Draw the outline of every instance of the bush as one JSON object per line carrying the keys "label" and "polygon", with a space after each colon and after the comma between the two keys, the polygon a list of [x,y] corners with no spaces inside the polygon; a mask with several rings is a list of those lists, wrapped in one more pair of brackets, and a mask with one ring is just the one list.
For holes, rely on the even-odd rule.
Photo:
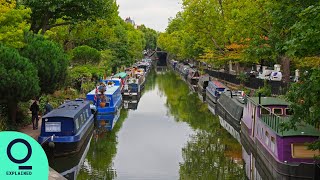
{"label": "bush", "polygon": [[83,45],[85,46],[79,46],[73,49],[73,55],[72,62],[76,64],[80,64],[84,65],[88,63],[93,64],[99,64],[99,63],[101,59],[101,53],[96,49],[89,46]]}
{"label": "bush", "polygon": [[45,39],[39,35],[27,35],[26,38],[27,45],[21,52],[22,56],[29,58],[30,60],[38,70],[38,76],[40,80],[41,93],[52,93],[61,86],[64,82],[66,78],[67,74],[67,68],[69,63],[67,57],[62,48],[56,43]]}

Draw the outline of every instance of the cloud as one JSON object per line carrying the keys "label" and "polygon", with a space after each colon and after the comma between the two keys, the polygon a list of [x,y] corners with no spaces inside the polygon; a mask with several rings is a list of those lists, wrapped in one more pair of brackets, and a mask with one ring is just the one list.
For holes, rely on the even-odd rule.
{"label": "cloud", "polygon": [[181,10],[181,0],[117,0],[117,4],[119,5],[119,13],[122,18],[130,17],[134,20],[137,25],[144,24],[148,27],[156,30],[161,32],[165,31],[168,24],[168,18],[175,17],[176,13]]}

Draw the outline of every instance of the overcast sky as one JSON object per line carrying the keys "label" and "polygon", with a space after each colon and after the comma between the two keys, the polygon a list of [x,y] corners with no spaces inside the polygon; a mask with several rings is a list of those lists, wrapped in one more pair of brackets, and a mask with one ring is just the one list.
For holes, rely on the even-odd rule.
{"label": "overcast sky", "polygon": [[119,10],[120,16],[124,19],[127,17],[131,17],[135,22],[138,25],[144,24],[148,27],[153,29],[157,31],[164,32],[168,24],[168,18],[175,17],[176,13],[181,10],[181,0],[117,0],[117,4],[119,5]]}

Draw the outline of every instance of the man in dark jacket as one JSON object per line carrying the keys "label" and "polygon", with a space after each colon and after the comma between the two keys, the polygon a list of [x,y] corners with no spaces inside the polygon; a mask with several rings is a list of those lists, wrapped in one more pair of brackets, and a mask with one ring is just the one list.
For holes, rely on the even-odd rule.
{"label": "man in dark jacket", "polygon": [[39,117],[38,119],[39,105],[37,103],[36,99],[30,107],[30,111],[32,112],[32,116],[33,130],[38,129],[38,125]]}

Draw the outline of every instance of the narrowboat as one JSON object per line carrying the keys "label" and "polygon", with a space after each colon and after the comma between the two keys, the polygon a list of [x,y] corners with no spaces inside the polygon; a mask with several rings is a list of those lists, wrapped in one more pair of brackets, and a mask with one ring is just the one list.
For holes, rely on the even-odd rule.
{"label": "narrowboat", "polygon": [[197,69],[191,68],[190,68],[188,72],[187,81],[190,87],[193,91],[197,92],[199,78],[200,76],[200,74]]}
{"label": "narrowboat", "polygon": [[90,109],[90,104],[88,101],[80,100],[73,100],[75,101],[70,101],[63,104],[42,117],[41,131],[39,136],[38,141],[42,146],[45,151],[51,153],[54,157],[60,156],[64,156],[76,153],[80,151],[81,149],[92,135],[94,127],[94,117]]}
{"label": "narrowboat", "polygon": [[240,126],[243,115],[243,111],[245,100],[244,101],[244,97],[240,92],[226,91],[228,92],[221,93],[220,97],[217,101],[217,103],[215,107],[215,112],[218,117],[219,117],[220,125],[226,129],[240,144],[240,134],[241,126]]}
{"label": "narrowboat", "polygon": [[143,62],[141,62],[137,64],[138,69],[143,69],[145,73],[145,77],[146,76],[149,74],[151,66],[149,63]]}
{"label": "narrowboat", "polygon": [[138,99],[141,93],[141,91],[144,87],[145,82],[145,78],[143,70],[139,70],[136,68],[128,68],[126,71],[129,76],[125,83],[123,96],[124,96],[125,99]]}
{"label": "narrowboat", "polygon": [[217,101],[217,100],[220,96],[221,93],[228,91],[228,88],[220,82],[216,80],[213,80],[208,82],[208,85],[206,89],[206,101],[208,104],[208,108],[214,115],[215,113],[215,108]]}
{"label": "narrowboat", "polygon": [[104,128],[109,131],[111,131],[112,130],[120,115],[120,110],[122,106],[122,97],[120,89],[121,83],[119,79],[108,79],[110,80],[105,80],[97,87],[87,94],[86,98],[93,103],[96,107],[97,114],[96,116],[97,122],[97,126],[100,128]]}
{"label": "narrowboat", "polygon": [[200,76],[198,83],[198,93],[199,97],[202,101],[206,101],[206,89],[210,80],[210,76],[208,75],[202,75],[204,76]]}
{"label": "narrowboat", "polygon": [[290,130],[283,130],[280,128],[282,123],[291,121],[292,113],[289,107],[289,103],[281,99],[272,97],[255,97],[251,98],[247,98],[247,102],[244,107],[243,118],[241,125],[241,142],[247,147],[243,153],[244,159],[246,163],[246,174],[249,179],[320,179],[320,166],[319,161],[314,158],[320,154],[319,150],[313,151],[308,149],[307,144],[314,142],[319,139],[320,133],[319,128],[311,126],[305,123],[298,124],[296,129]]}

